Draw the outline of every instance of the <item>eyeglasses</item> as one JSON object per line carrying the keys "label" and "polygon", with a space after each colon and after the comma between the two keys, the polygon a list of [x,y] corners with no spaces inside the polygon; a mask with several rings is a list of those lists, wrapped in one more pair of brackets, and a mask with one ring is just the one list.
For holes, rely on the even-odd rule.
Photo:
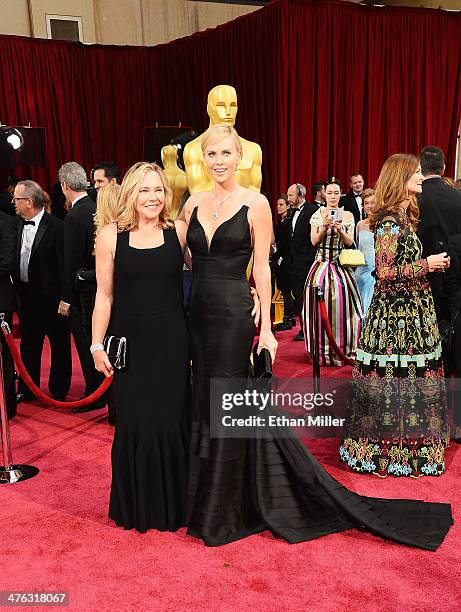
{"label": "eyeglasses", "polygon": [[13,203],[15,203],[20,200],[30,200],[30,198],[22,197],[13,197],[12,200]]}

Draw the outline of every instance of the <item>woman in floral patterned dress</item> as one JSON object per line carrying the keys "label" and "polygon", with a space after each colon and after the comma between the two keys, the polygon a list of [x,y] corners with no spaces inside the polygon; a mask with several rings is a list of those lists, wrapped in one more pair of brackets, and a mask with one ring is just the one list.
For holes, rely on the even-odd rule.
{"label": "woman in floral patterned dress", "polygon": [[442,271],[450,265],[446,252],[421,259],[421,244],[415,233],[418,215],[416,194],[420,193],[423,178],[417,158],[411,155],[398,154],[390,157],[383,166],[376,187],[376,204],[370,219],[371,229],[375,231],[376,271],[376,283],[372,300],[361,334],[354,367],[345,428],[345,435],[340,448],[340,459],[358,473],[373,473],[383,477],[389,474],[401,476],[441,475],[445,470],[444,452],[447,442],[447,423],[445,391],[440,339],[432,296],[426,276],[428,272]]}

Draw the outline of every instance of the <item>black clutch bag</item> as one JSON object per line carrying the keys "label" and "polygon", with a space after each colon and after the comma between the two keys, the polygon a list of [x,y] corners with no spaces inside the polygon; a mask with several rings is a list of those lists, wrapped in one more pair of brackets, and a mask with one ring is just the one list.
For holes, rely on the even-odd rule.
{"label": "black clutch bag", "polygon": [[258,380],[265,379],[271,379],[273,375],[272,370],[272,361],[270,353],[268,349],[263,348],[259,354],[259,356],[257,352],[258,344],[255,344],[252,355],[252,364],[253,378]]}
{"label": "black clutch bag", "polygon": [[112,366],[116,369],[120,370],[124,368],[126,364],[126,350],[127,346],[126,337],[106,336],[103,343],[105,352],[107,353],[110,362]]}

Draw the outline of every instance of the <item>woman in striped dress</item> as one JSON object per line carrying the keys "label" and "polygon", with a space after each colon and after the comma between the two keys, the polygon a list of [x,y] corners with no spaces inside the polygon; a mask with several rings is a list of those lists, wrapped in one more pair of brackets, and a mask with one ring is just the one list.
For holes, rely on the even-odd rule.
{"label": "woman in striped dress", "polygon": [[[354,240],[354,219],[353,214],[338,207],[341,195],[341,185],[333,176],[326,185],[326,207],[322,207],[311,216],[311,238],[313,246],[318,245],[316,257],[307,277],[305,288],[305,296],[303,313],[304,327],[309,332],[305,334],[307,353],[312,354],[313,343],[311,321],[313,307],[309,289],[313,286],[317,286],[323,295],[332,331],[338,346],[344,355],[350,356],[356,349],[360,332],[360,323],[362,315],[360,296],[353,271],[340,265],[339,258],[341,250],[346,246],[351,246]],[[322,324],[319,319],[320,365],[340,366],[344,364],[333,349]],[[342,221],[331,220],[331,210],[342,210]]]}

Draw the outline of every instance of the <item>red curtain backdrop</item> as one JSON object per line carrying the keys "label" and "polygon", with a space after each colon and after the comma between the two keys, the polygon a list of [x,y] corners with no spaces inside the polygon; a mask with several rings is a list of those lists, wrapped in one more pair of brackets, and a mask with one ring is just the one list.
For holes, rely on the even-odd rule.
{"label": "red curtain backdrop", "polygon": [[48,164],[45,170],[29,172],[47,188],[56,178],[57,169],[64,161],[77,160],[88,170],[100,160],[114,160],[124,169],[142,157],[143,126],[181,122],[202,131],[207,127],[206,102],[207,92],[216,84],[231,84],[237,88],[239,108],[236,127],[245,138],[259,142],[263,149],[263,189],[272,199],[294,181],[310,184],[333,173],[346,183],[351,170],[363,172],[368,185],[373,184],[387,155],[397,152],[417,152],[426,144],[440,145],[446,152],[448,176],[454,172],[456,139],[461,116],[461,14],[436,10],[389,7],[379,8],[331,1],[279,0],[258,11],[217,28],[153,48],[94,46],[0,35],[0,121],[10,125],[30,124],[46,127]]}

